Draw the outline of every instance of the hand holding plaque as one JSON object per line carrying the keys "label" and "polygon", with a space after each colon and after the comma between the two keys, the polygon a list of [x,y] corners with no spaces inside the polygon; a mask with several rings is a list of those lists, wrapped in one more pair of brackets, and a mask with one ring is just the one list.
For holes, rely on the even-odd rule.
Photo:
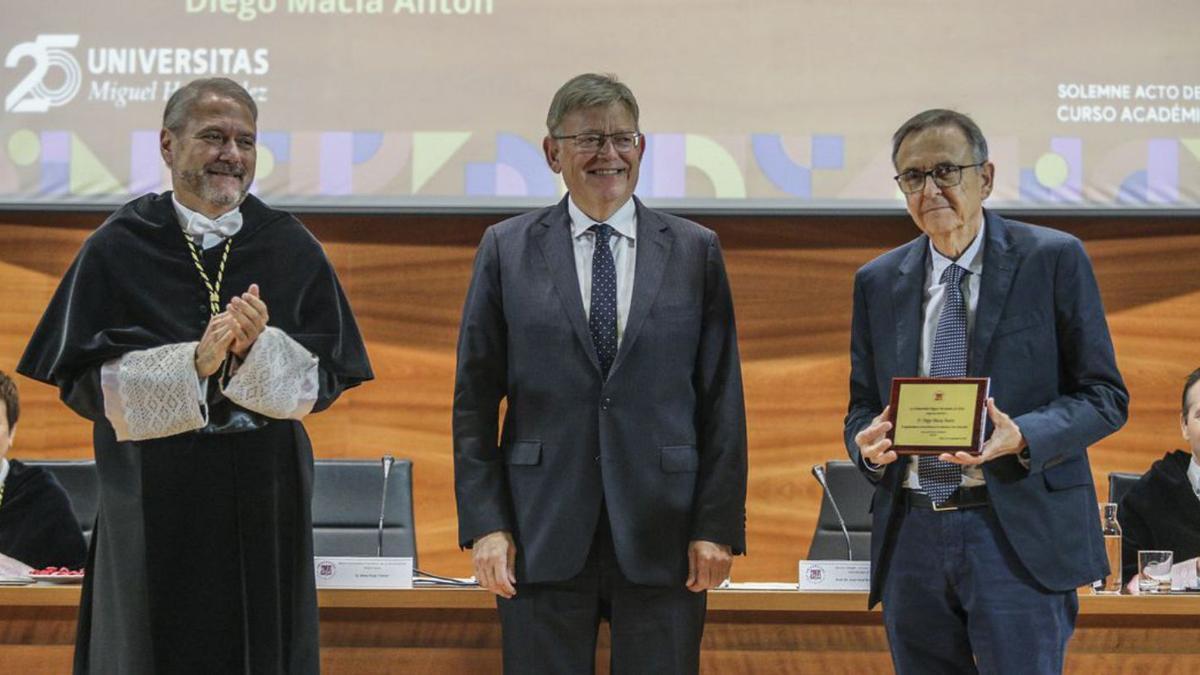
{"label": "hand holding plaque", "polygon": [[945,453],[965,452],[976,455],[982,452],[985,408],[984,404],[989,394],[990,378],[893,378],[889,407],[892,412],[892,428],[887,434],[892,443],[891,450],[901,455],[939,455]]}

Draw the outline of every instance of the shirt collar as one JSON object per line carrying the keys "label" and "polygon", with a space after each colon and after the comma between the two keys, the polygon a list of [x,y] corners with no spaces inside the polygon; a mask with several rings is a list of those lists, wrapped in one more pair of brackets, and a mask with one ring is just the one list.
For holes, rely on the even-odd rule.
{"label": "shirt collar", "polygon": [[240,207],[236,207],[213,219],[191,209],[179,202],[175,194],[172,194],[172,200],[179,222],[185,233],[194,239],[202,239],[202,245],[206,248],[210,247],[221,240],[234,235],[241,229],[243,222]]}
{"label": "shirt collar", "polygon": [[[632,196],[604,222],[614,229],[617,233],[631,240],[636,240],[636,206]],[[598,222],[585,214],[575,203],[572,197],[568,194],[568,210],[571,221],[572,231],[572,237],[577,238]]]}
{"label": "shirt collar", "polygon": [[980,228],[972,242],[957,260],[953,260],[940,253],[933,244],[932,239],[929,240],[930,259],[932,266],[932,274],[930,278],[934,280],[940,280],[943,273],[952,263],[962,267],[977,277],[981,275],[983,267],[983,260],[980,253],[985,235],[986,222],[982,218]]}
{"label": "shirt collar", "polygon": [[10,468],[10,464],[6,457],[5,459],[0,459],[0,485],[3,485],[7,478]]}
{"label": "shirt collar", "polygon": [[1195,455],[1192,455],[1187,472],[1187,476],[1194,492],[1200,495],[1200,464],[1198,464]]}

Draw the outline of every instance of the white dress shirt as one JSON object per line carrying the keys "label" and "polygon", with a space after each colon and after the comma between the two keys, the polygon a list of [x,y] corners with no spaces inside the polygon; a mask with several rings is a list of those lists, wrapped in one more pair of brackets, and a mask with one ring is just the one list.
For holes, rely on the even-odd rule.
{"label": "white dress shirt", "polygon": [[214,219],[210,219],[206,216],[190,209],[179,202],[172,192],[172,200],[181,226],[197,245],[206,250],[224,242],[226,238],[231,237],[241,229],[243,222],[240,206],[232,209]]}
{"label": "white dress shirt", "polygon": [[[955,261],[938,252],[930,239],[926,267],[922,307],[922,323],[918,375],[922,377],[929,377],[934,338],[946,295],[946,286],[940,282],[942,274],[949,265],[956,264],[971,272],[960,282],[966,304],[968,345],[973,333],[983,270],[982,243],[985,237],[985,224],[981,215],[980,229],[973,241]],[[962,466],[962,486],[975,486],[984,484],[982,468],[978,466]],[[921,490],[917,468],[919,459],[914,456],[908,459],[908,474],[904,482],[906,488]]]}
{"label": "white dress shirt", "polygon": [[1195,494],[1200,498],[1200,464],[1198,464],[1195,455],[1192,455],[1187,472],[1187,477]]}
{"label": "white dress shirt", "polygon": [[[617,335],[619,344],[625,330],[631,304],[636,262],[636,228],[637,222],[635,201],[631,198],[604,222],[615,231],[609,240],[614,259],[617,288]],[[575,263],[585,315],[590,317],[593,254],[595,245],[595,233],[588,229],[598,223],[583,212],[568,195],[568,210],[571,222],[571,230]]]}

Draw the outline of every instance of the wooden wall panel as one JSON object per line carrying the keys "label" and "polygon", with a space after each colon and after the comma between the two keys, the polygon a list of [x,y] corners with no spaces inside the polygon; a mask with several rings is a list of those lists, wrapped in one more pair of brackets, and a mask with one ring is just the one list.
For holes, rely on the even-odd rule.
{"label": "wooden wall panel", "polygon": [[[856,218],[713,217],[700,219],[721,233],[736,303],[747,399],[750,440],[749,556],[734,565],[737,580],[784,580],[796,577],[795,561],[806,553],[821,497],[808,471],[811,464],[845,456],[840,435],[849,366],[847,352],[853,272],[862,263],[913,236],[914,229],[904,216]],[[318,456],[372,458],[388,453],[413,459],[418,543],[423,568],[447,574],[469,574],[469,557],[457,549],[450,442],[450,412],[458,315],[469,278],[475,243],[491,218],[484,216],[319,216],[305,219],[323,242],[341,277],[367,340],[377,380],[346,394],[334,408],[307,421]],[[1177,401],[1182,378],[1200,362],[1192,337],[1200,333],[1200,278],[1193,270],[1200,251],[1200,224],[1180,219],[1088,221],[1079,217],[1054,219],[1051,223],[1083,237],[1094,262],[1115,337],[1119,363],[1133,395],[1128,427],[1091,450],[1097,485],[1103,495],[1109,470],[1143,470],[1164,452],[1179,445]],[[100,215],[11,214],[0,218],[0,368],[11,372],[59,277]],[[16,457],[65,458],[90,456],[90,427],[59,403],[54,389],[21,378],[24,413],[13,453]]]}

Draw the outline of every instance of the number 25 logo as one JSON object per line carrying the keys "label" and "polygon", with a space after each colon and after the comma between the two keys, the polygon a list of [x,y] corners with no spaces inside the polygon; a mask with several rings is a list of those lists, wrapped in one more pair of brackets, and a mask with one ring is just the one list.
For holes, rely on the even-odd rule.
{"label": "number 25 logo", "polygon": [[[5,59],[5,67],[12,68],[27,57],[33,59],[33,68],[5,98],[5,111],[14,113],[31,112],[46,112],[49,108],[63,105],[71,100],[78,92],[81,82],[81,72],[78,62],[67,49],[76,47],[80,35],[64,34],[42,34],[35,41],[18,44],[10,50]],[[48,88],[45,81],[47,75],[55,67],[63,72],[63,83],[52,89]]]}

